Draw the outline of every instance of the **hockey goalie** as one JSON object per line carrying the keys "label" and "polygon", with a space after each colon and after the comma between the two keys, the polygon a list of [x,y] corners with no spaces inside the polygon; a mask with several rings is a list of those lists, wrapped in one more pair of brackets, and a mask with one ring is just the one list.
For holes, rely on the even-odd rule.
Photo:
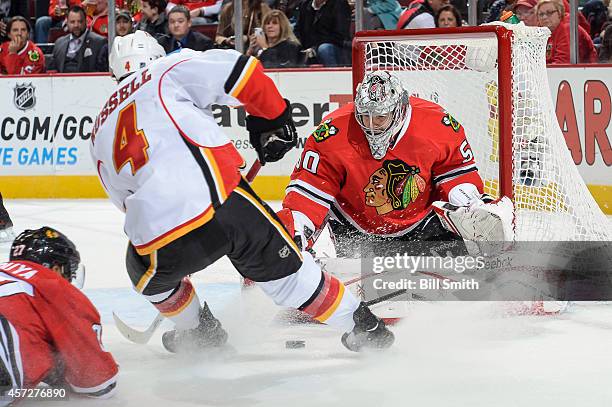
{"label": "hockey goalie", "polygon": [[415,242],[444,242],[443,252],[458,255],[466,253],[465,240],[505,241],[513,238],[512,220],[513,212],[512,202],[506,197],[496,200],[483,193],[483,184],[463,127],[452,115],[437,104],[410,95],[395,74],[384,70],[367,73],[358,87],[355,100],[328,115],[309,137],[289,183],[280,216],[290,233],[305,247],[311,245],[316,234],[328,221],[332,231],[338,257],[361,257],[367,254],[382,255],[397,251],[398,245],[404,251],[416,246]]}

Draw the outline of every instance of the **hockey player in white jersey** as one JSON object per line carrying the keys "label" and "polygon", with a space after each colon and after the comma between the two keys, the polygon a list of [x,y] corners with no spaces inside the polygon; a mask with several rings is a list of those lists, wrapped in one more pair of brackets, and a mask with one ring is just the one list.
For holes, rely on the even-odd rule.
{"label": "hockey player in white jersey", "polygon": [[163,345],[171,352],[198,349],[225,344],[228,335],[204,302],[203,306],[187,276],[205,268],[225,254],[243,276],[255,281],[277,304],[300,309],[318,320],[343,331],[342,342],[348,349],[357,351],[365,347],[388,348],[395,338],[381,320],[351,294],[338,279],[321,271],[309,254],[301,252],[274,213],[252,190],[240,174],[244,161],[229,139],[217,125],[211,111],[211,104],[243,105],[248,113],[247,124],[251,141],[262,164],[278,160],[296,144],[297,137],[289,102],[283,99],[256,59],[228,50],[211,50],[204,53],[185,49],[163,58],[165,52],[150,35],[138,30],[133,34],[115,39],[110,55],[110,69],[119,83],[96,119],[92,136],[91,152],[101,182],[113,203],[125,213],[124,229],[129,238],[126,262],[129,276],[136,290],[143,295],[164,315],[175,323],[175,329],[163,334]]}

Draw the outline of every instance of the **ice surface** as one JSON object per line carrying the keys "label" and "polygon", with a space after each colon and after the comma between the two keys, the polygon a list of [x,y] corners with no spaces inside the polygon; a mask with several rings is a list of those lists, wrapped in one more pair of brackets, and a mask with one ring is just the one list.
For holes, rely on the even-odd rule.
{"label": "ice surface", "polygon": [[[506,406],[569,406],[608,407],[612,405],[612,306],[597,304],[575,304],[568,313],[553,317],[503,317],[491,303],[416,303],[411,305],[408,317],[395,329],[397,344],[387,353],[354,354],[344,349],[339,341],[340,334],[325,326],[285,326],[275,322],[276,306],[256,289],[241,293],[237,274],[225,258],[194,278],[199,295],[207,300],[230,334],[230,347],[188,358],[169,354],[162,349],[160,338],[166,323],[146,346],[135,345],[122,338],[115,328],[111,314],[114,310],[128,323],[144,329],[156,314],[156,310],[132,290],[124,268],[125,238],[122,232],[122,214],[107,201],[89,200],[7,200],[6,205],[18,230],[50,225],[65,233],[76,242],[87,268],[86,292],[102,315],[105,347],[113,353],[120,366],[119,388],[115,398],[108,400],[74,399],[52,405],[117,406],[422,406],[432,407],[441,406],[499,407]],[[306,340],[306,349],[284,349],[285,340]],[[0,247],[0,256],[6,259],[7,249]]]}

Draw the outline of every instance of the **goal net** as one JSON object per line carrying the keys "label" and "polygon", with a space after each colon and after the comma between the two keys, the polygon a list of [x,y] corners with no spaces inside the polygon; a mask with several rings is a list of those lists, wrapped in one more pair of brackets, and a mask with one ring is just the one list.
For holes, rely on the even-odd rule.
{"label": "goal net", "polygon": [[452,29],[362,32],[356,35],[353,48],[353,90],[367,71],[388,70],[398,74],[409,94],[438,103],[450,113],[464,128],[487,193],[497,197],[504,195],[511,197],[515,205],[516,240],[612,240],[610,223],[591,196],[571,157],[558,123],[548,84],[545,62],[546,43],[550,33],[547,29],[497,23],[493,25]]}

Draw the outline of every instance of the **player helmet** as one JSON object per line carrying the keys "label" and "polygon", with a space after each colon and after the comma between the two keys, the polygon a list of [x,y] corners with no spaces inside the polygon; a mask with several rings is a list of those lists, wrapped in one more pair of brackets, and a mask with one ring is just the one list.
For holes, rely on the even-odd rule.
{"label": "player helmet", "polygon": [[111,71],[116,79],[120,80],[131,73],[136,71],[146,66],[154,60],[166,55],[164,48],[149,34],[144,31],[137,30],[133,33],[122,37],[116,37],[113,42],[111,52],[109,58],[109,66]]}
{"label": "player helmet", "polygon": [[363,129],[373,157],[378,160],[384,157],[393,137],[401,130],[407,117],[409,102],[408,94],[397,77],[388,71],[375,71],[366,73],[361,83],[357,87],[355,102],[355,116],[357,121]]}
{"label": "player helmet", "polygon": [[80,263],[80,255],[73,242],[68,239],[64,234],[50,227],[45,226],[36,230],[26,230],[17,236],[13,242],[10,251],[10,260],[22,260],[31,261],[49,268],[56,266],[60,267],[62,277],[78,286],[82,287],[82,283],[84,278],[84,269]]}

